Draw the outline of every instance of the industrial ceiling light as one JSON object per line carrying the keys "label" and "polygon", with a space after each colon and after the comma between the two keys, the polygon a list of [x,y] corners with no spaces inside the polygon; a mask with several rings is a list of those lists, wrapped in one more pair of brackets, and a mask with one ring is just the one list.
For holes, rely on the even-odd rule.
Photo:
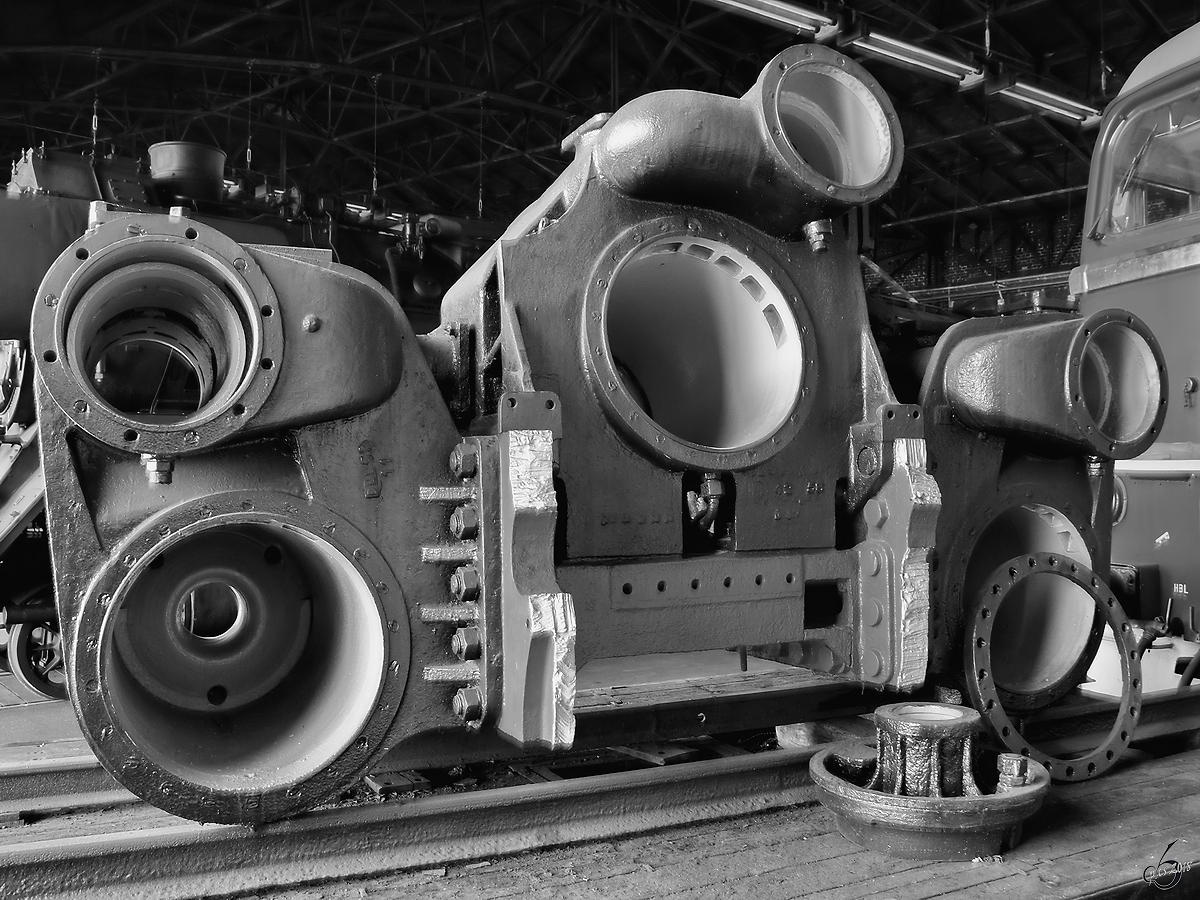
{"label": "industrial ceiling light", "polygon": [[1045,111],[1085,128],[1099,125],[1103,111],[1088,104],[1077,101],[1017,79],[1011,72],[1001,70],[996,73],[989,73],[985,82],[985,93],[989,95],[999,95],[1018,103]]}
{"label": "industrial ceiling light", "polygon": [[838,35],[838,45],[843,48],[850,47],[862,55],[878,59],[923,74],[943,78],[955,83],[961,91],[978,86],[984,81],[985,71],[981,66],[953,58],[890,36],[873,32],[861,20]]}
{"label": "industrial ceiling light", "polygon": [[838,24],[836,19],[820,12],[777,0],[699,0],[707,5],[731,12],[820,41],[830,40],[837,32]]}

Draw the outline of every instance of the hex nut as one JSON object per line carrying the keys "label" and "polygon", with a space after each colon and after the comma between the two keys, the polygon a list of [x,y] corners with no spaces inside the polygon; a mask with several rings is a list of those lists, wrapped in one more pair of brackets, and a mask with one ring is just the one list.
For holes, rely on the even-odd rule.
{"label": "hex nut", "polygon": [[481,653],[481,633],[479,627],[473,626],[458,627],[451,638],[451,649],[455,656],[464,661],[480,659]]}
{"label": "hex nut", "polygon": [[480,581],[477,569],[473,566],[460,566],[451,575],[449,584],[450,590],[455,599],[461,602],[473,601],[478,595],[480,587]]}
{"label": "hex nut", "polygon": [[174,459],[167,457],[160,457],[150,454],[141,454],[140,459],[150,484],[171,484],[173,479]]}
{"label": "hex nut", "polygon": [[460,540],[470,540],[477,534],[479,522],[478,513],[473,504],[465,504],[456,508],[451,514],[449,526],[454,537]]}
{"label": "hex nut", "polygon": [[478,447],[474,444],[465,442],[456,446],[452,451],[449,458],[449,466],[454,476],[460,479],[467,479],[475,476],[478,468]]}
{"label": "hex nut", "polygon": [[997,766],[1000,774],[1023,779],[1027,777],[1028,771],[1028,761],[1023,755],[1012,753],[1002,753],[998,755]]}
{"label": "hex nut", "polygon": [[455,716],[464,722],[470,722],[477,721],[482,718],[483,710],[483,699],[480,691],[472,686],[458,689],[452,700],[452,710]]}
{"label": "hex nut", "polygon": [[997,758],[997,767],[999,775],[997,787],[997,793],[1003,793],[1012,789],[1025,786],[1028,782],[1028,761],[1023,755],[1014,753],[1000,753]]}

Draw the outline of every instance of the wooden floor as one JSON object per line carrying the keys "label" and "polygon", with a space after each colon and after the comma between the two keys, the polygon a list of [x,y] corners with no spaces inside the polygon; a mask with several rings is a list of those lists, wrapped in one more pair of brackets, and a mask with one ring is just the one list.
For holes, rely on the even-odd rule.
{"label": "wooden floor", "polygon": [[[1200,897],[1200,750],[1144,762],[1117,770],[1096,782],[1055,786],[1042,810],[1027,824],[1023,843],[1002,859],[931,864],[893,858],[859,848],[838,834],[832,816],[819,806],[793,808],[610,841],[559,848],[365,880],[257,895],[275,900],[348,900],[352,898],[458,900],[591,898],[681,898],[709,900],[737,897],[771,900],[800,897],[822,900],[956,898]],[[1157,864],[1171,841],[1178,841],[1165,858],[1196,865],[1172,890],[1163,892],[1142,879],[1146,868]]]}

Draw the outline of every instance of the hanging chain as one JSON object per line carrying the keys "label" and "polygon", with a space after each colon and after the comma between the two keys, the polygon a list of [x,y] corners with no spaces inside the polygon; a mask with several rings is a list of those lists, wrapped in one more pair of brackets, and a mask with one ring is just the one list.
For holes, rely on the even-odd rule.
{"label": "hanging chain", "polygon": [[378,168],[377,164],[378,156],[378,85],[379,75],[375,74],[371,79],[373,91],[373,139],[372,162],[372,182],[371,197],[373,202],[378,193]]}
{"label": "hanging chain", "polygon": [[253,62],[248,60],[247,65],[248,78],[247,87],[247,137],[246,160],[246,167],[249,172],[252,168],[252,136],[253,132],[252,121],[252,96],[253,92],[252,81],[252,72]]}
{"label": "hanging chain", "polygon": [[1108,89],[1108,68],[1105,55],[1105,37],[1104,26],[1105,10],[1103,0],[1101,0],[1099,8],[1100,18],[1100,46],[1099,61],[1101,94],[1107,97]]}
{"label": "hanging chain", "polygon": [[484,152],[483,137],[484,121],[483,98],[484,97],[480,96],[479,103],[479,175],[477,212],[478,218],[482,220],[483,216],[483,188],[484,166]]}
{"label": "hanging chain", "polygon": [[94,53],[95,58],[94,81],[93,108],[93,113],[91,123],[91,133],[92,143],[91,156],[93,160],[96,158],[98,141],[98,91],[99,50]]}

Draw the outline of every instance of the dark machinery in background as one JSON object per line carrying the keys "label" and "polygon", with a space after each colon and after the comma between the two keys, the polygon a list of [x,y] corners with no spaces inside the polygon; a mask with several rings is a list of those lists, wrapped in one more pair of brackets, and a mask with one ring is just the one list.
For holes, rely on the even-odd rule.
{"label": "dark machinery in background", "polygon": [[[29,319],[38,284],[58,255],[88,228],[89,202],[99,201],[127,211],[162,211],[173,206],[241,242],[269,245],[322,246],[387,282],[415,325],[423,331],[437,326],[437,300],[494,234],[487,225],[434,215],[396,214],[349,205],[307,204],[297,195],[223,181],[224,152],[193,143],[171,142],[152,146],[149,167],[131,159],[91,158],[31,148],[15,163],[7,193],[0,196],[0,244],[5,261],[0,279],[4,300],[0,308],[0,414],[0,571],[5,587],[0,603],[0,633],[4,633],[7,665],[26,687],[45,696],[66,699],[67,690],[52,590],[50,560],[44,520],[44,485],[39,462],[31,371],[27,361]],[[171,356],[165,344],[137,351],[141,361],[136,376],[156,378],[163,373],[155,367]],[[121,340],[138,342],[132,332]]]}
{"label": "dark machinery in background", "polygon": [[[683,91],[650,94],[582,126],[565,143],[575,160],[445,295],[439,328],[422,337],[382,285],[323,250],[243,243],[181,209],[161,216],[92,203],[87,231],[50,266],[33,305],[33,348],[56,594],[72,702],[95,754],[128,788],[169,811],[203,821],[262,822],[312,807],[390,753],[395,760],[432,741],[455,759],[486,758],[499,740],[527,749],[571,746],[577,678],[636,685],[641,659],[665,668],[695,652],[747,646],[778,683],[812,684],[812,670],[874,688],[909,692],[930,680],[966,689],[1000,739],[1065,780],[1098,775],[1117,758],[1137,716],[1137,654],[1107,587],[1113,459],[1133,456],[1154,440],[1166,409],[1165,371],[1156,340],[1134,316],[1110,309],[1082,318],[1050,312],[960,323],[933,348],[919,404],[897,402],[869,327],[851,209],[884,194],[899,173],[903,145],[894,110],[872,76],[830,48],[800,45],[777,56],[742,99]],[[1107,619],[1126,654],[1124,726],[1082,761],[1053,759],[1024,744],[1007,713],[1048,705],[1081,680]],[[964,673],[985,646],[989,665]]]}

